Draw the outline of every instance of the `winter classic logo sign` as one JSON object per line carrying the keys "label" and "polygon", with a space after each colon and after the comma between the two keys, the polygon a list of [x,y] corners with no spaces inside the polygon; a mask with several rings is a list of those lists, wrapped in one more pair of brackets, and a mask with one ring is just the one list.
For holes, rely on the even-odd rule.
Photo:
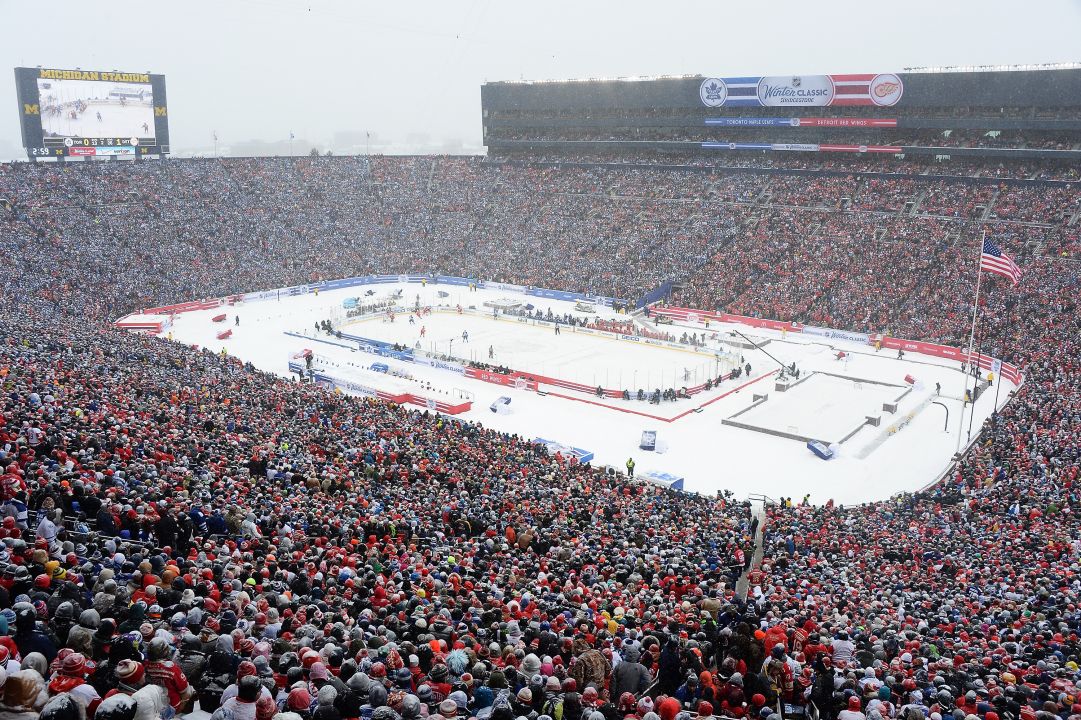
{"label": "winter classic logo sign", "polygon": [[871,101],[877,106],[893,106],[900,100],[903,93],[903,84],[900,78],[894,74],[879,74],[874,77],[869,86],[869,93]]}
{"label": "winter classic logo sign", "polygon": [[759,80],[757,88],[757,96],[761,105],[773,107],[788,106],[827,106],[833,101],[835,89],[832,79],[824,75],[815,75],[811,76],[775,77],[764,77]]}
{"label": "winter classic logo sign", "polygon": [[723,80],[719,78],[708,78],[702,82],[700,89],[700,98],[703,104],[709,107],[720,107],[726,102],[728,89],[727,86]]}

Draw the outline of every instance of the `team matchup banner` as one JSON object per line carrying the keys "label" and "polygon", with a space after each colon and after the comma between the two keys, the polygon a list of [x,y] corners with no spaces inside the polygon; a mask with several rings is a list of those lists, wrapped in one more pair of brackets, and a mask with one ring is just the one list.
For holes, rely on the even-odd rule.
{"label": "team matchup banner", "polygon": [[775,117],[722,117],[718,118],[706,118],[703,123],[707,126],[732,127],[798,127],[853,128],[896,128],[898,122],[896,118],[873,118],[817,117],[809,118],[793,117],[789,118]]}
{"label": "team matchup banner", "polygon": [[787,107],[866,106],[891,107],[901,100],[904,88],[900,77],[893,73],[869,74],[768,76],[707,78],[700,84],[700,99],[706,107]]}

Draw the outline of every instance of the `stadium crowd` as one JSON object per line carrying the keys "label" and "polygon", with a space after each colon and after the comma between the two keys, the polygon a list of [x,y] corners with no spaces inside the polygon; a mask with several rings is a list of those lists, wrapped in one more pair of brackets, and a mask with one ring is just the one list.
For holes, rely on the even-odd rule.
{"label": "stadium crowd", "polygon": [[[0,720],[115,720],[209,713],[217,720],[455,720],[684,720],[691,715],[765,719],[811,701],[825,720],[1078,720],[1081,543],[1078,267],[1072,259],[1077,190],[951,184],[947,192],[917,178],[880,181],[852,174],[797,176],[493,165],[462,158],[208,161],[0,168],[0,260],[6,267],[0,323],[0,542]],[[927,490],[854,508],[784,501],[768,509],[761,565],[751,565],[758,522],[745,501],[677,493],[570,461],[516,436],[285,380],[206,351],[111,329],[109,319],[139,307],[370,271],[438,271],[635,297],[670,278],[685,283],[678,299],[686,304],[953,342],[962,334],[977,237],[985,228],[1014,252],[1025,273],[1016,289],[989,278],[984,340],[1024,366],[1027,381],[949,478]],[[1002,212],[1044,222],[1023,226],[975,213],[1004,199]],[[934,190],[933,213],[921,214],[921,197]],[[736,593],[737,579],[747,569],[748,595]]]}

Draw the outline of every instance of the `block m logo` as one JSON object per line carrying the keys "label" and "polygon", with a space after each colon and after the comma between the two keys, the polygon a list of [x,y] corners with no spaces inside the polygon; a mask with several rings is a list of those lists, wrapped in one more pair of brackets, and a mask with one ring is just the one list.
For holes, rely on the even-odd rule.
{"label": "block m logo", "polygon": [[164,117],[167,115],[167,111],[166,107],[163,106],[159,107],[154,107],[154,113],[155,117]]}
{"label": "block m logo", "polygon": [[24,103],[24,114],[29,115],[39,115],[40,113],[39,104],[34,104]]}

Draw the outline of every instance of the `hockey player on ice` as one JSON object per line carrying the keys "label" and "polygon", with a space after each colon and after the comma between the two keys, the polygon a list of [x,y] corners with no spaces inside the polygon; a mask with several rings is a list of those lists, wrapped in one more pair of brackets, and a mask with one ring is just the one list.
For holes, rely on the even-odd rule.
{"label": "hockey player on ice", "polygon": [[493,359],[494,357],[494,346],[490,346],[489,348],[488,355],[489,359]]}
{"label": "hockey player on ice", "polygon": [[420,333],[420,337],[424,337],[426,333],[426,328],[425,326],[421,326]]}
{"label": "hockey player on ice", "polygon": [[462,337],[463,343],[468,343],[469,339],[469,336],[468,331],[464,330],[462,334]]}

